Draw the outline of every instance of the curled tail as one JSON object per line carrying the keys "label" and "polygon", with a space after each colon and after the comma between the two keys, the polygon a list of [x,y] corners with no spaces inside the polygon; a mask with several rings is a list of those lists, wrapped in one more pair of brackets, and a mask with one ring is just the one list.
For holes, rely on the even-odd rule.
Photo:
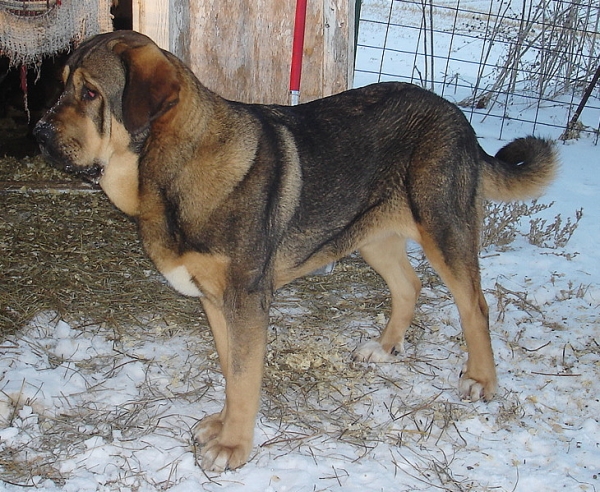
{"label": "curled tail", "polygon": [[558,161],[556,149],[552,141],[530,136],[514,140],[499,150],[494,157],[483,152],[484,166],[482,172],[483,196],[488,199],[498,201],[523,200],[540,196],[548,185],[553,181],[558,169]]}

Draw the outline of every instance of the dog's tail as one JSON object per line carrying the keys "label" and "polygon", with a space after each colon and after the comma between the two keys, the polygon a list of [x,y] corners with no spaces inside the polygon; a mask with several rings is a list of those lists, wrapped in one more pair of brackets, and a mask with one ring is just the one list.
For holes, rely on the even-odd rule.
{"label": "dog's tail", "polygon": [[485,198],[496,201],[504,201],[521,200],[538,197],[553,180],[558,170],[558,159],[554,142],[531,136],[514,140],[499,150],[494,157],[484,154],[484,165],[482,173],[483,193]]}

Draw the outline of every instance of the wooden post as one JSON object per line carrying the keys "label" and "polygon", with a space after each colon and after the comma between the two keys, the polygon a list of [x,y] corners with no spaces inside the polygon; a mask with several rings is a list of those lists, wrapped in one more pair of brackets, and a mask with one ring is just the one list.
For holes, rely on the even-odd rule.
{"label": "wooden post", "polygon": [[[235,0],[134,0],[134,28],[150,36],[162,47],[168,49],[185,61],[206,86],[225,97],[246,102],[274,103],[285,104],[289,103],[289,84],[295,4],[294,0],[254,0],[250,2]],[[300,103],[345,90],[352,85],[355,24],[355,0],[309,0],[307,12]]]}

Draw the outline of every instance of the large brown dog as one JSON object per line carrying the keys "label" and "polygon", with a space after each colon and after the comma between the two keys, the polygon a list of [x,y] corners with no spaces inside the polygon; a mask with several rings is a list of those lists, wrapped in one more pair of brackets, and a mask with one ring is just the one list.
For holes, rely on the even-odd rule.
{"label": "large brown dog", "polygon": [[136,218],[144,247],[160,271],[178,292],[200,298],[207,314],[226,381],[226,399],[222,412],[199,421],[193,437],[202,444],[202,467],[216,471],[243,466],[251,451],[262,377],[269,309],[275,289],[357,249],[389,285],[392,304],[391,318],[380,338],[356,349],[355,359],[380,362],[400,347],[411,320],[420,285],[404,251],[407,238],[418,242],[452,293],[459,310],[469,354],[459,382],[460,396],[473,400],[492,398],[497,383],[488,327],[488,309],[479,283],[478,248],[483,199],[518,199],[539,195],[555,174],[556,160],[552,144],[533,137],[515,140],[492,157],[482,150],[468,121],[456,106],[416,86],[398,83],[377,84],[294,107],[243,104],[225,100],[204,87],[181,61],[138,33],[122,31],[93,37],[72,54],[64,71],[65,90],[56,105],[39,122],[35,131],[44,153],[52,162],[99,184],[117,207]]}

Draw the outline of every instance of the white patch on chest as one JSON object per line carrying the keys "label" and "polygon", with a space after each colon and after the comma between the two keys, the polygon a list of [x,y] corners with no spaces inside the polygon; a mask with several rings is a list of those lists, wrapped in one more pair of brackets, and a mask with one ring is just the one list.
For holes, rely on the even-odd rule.
{"label": "white patch on chest", "polygon": [[193,281],[188,269],[183,265],[181,265],[163,274],[166,279],[175,290],[184,295],[192,297],[203,297],[202,293]]}

